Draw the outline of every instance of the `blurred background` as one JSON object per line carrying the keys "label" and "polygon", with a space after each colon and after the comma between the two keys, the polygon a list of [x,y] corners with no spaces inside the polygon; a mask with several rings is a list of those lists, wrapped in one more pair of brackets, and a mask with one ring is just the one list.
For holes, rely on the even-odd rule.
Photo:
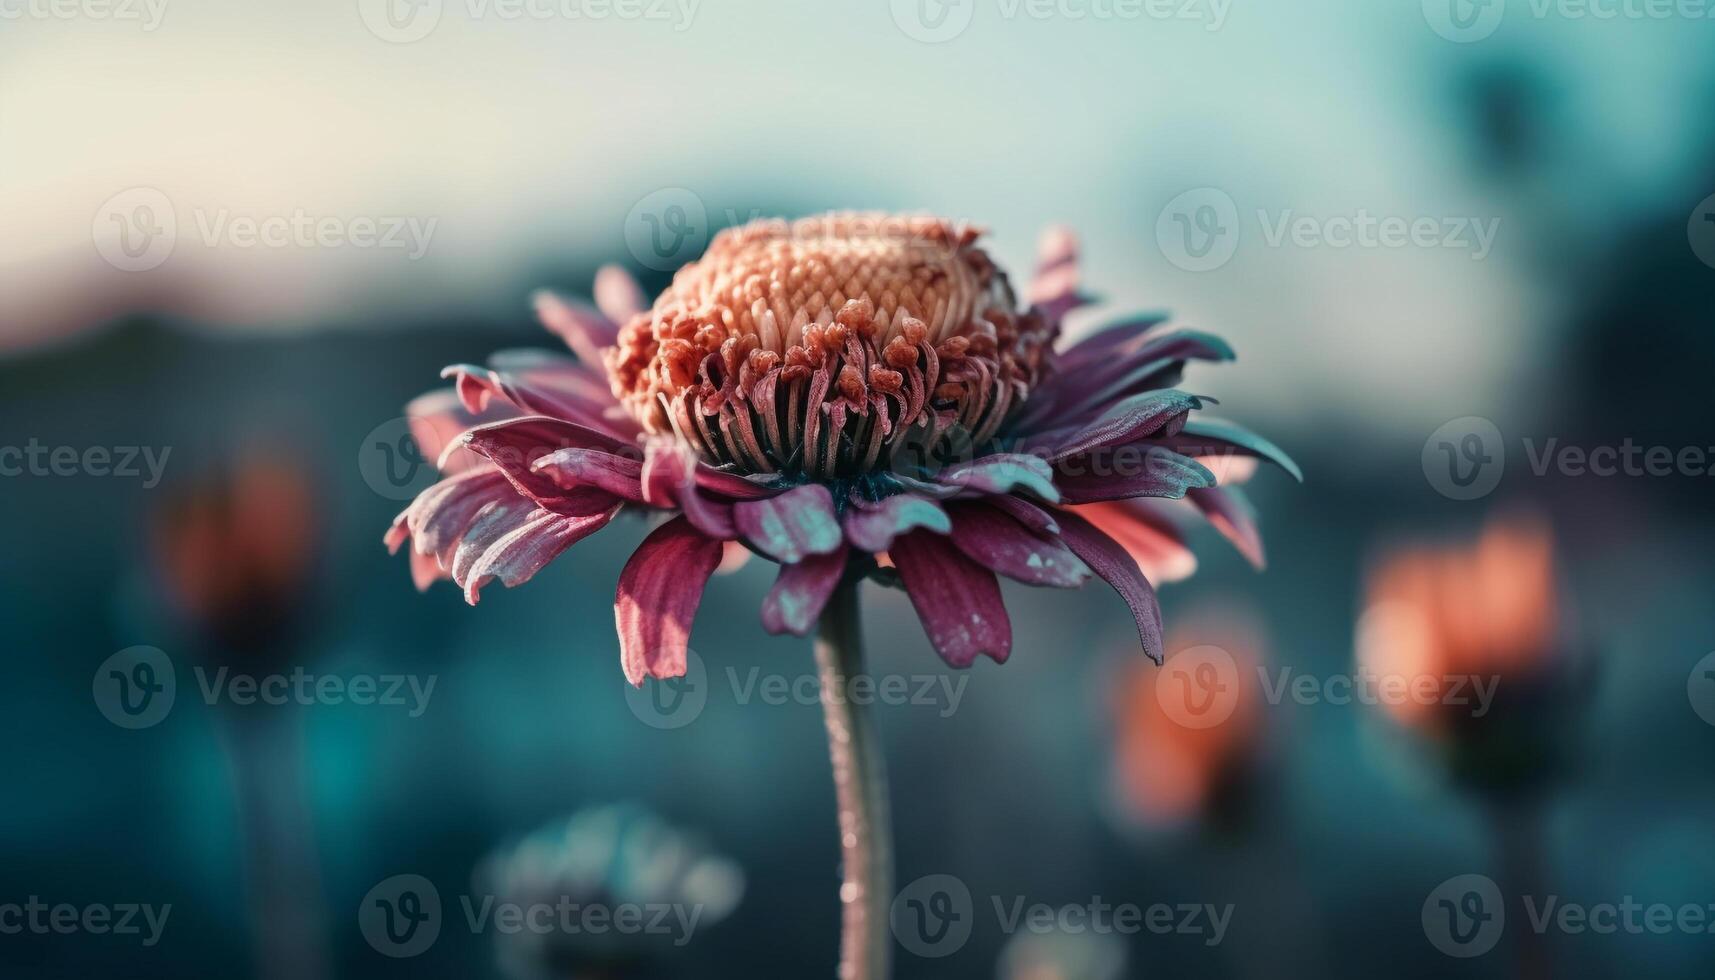
{"label": "blurred background", "polygon": [[[986,225],[997,260],[1022,274],[1044,225],[1074,226],[1099,306],[1074,315],[1074,333],[1143,307],[1230,339],[1237,364],[1193,370],[1186,384],[1294,454],[1305,483],[1266,471],[1251,486],[1269,549],[1262,575],[1206,530],[1196,577],[1163,587],[1168,666],[1143,665],[1123,606],[1109,591],[1006,590],[1017,636],[1013,660],[951,673],[936,659],[901,593],[865,587],[874,672],[908,679],[910,695],[876,708],[891,767],[899,886],[940,921],[895,918],[899,978],[1710,976],[1715,970],[1715,613],[1709,507],[1715,462],[1715,4],[1634,0],[1292,4],[1242,0],[901,0],[819,5],[768,0],[0,0],[0,493],[0,622],[5,640],[0,972],[17,977],[830,977],[837,947],[838,837],[809,643],[764,635],[754,613],[772,575],[759,561],[712,580],[691,640],[703,674],[684,687],[629,696],[616,662],[612,586],[645,525],[621,520],[515,592],[493,587],[474,609],[448,584],[421,595],[379,541],[391,518],[433,478],[405,440],[404,405],[450,364],[553,341],[530,314],[533,288],[584,296],[599,264],[622,263],[653,293],[723,225],[842,208],[930,211]],[[508,930],[482,910],[543,897],[700,911],[663,930]],[[116,934],[86,912],[171,906],[164,924]],[[1368,676],[1424,683],[1388,697]]]}

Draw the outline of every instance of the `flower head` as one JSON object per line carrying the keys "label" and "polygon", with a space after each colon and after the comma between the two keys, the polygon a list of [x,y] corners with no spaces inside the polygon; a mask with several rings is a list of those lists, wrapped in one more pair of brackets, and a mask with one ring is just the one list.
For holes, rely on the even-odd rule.
{"label": "flower head", "polygon": [[727,542],[737,541],[782,566],[761,613],[770,632],[807,633],[842,577],[866,573],[903,585],[939,654],[954,667],[1010,655],[1011,633],[996,574],[1036,585],[1071,588],[1100,575],[1130,604],[1145,651],[1160,660],[1162,627],[1150,578],[1182,577],[1194,564],[1179,532],[1184,514],[1201,512],[1259,566],[1263,553],[1251,510],[1236,486],[1262,457],[1297,471],[1272,444],[1235,426],[1195,415],[1205,401],[1174,387],[1187,360],[1230,360],[1227,345],[1206,333],[1162,329],[1158,317],[1125,320],[1057,350],[1064,315],[1081,304],[1072,235],[1051,231],[1025,303],[981,247],[979,231],[941,219],[838,214],[793,223],[764,221],[725,231],[650,305],[625,273],[609,267],[597,276],[595,310],[544,293],[537,310],[577,357],[517,353],[447,369],[455,392],[427,395],[410,409],[427,440],[450,427],[463,430],[441,455],[446,479],[423,493],[395,522],[386,539],[395,550],[410,539],[417,583],[452,577],[472,603],[489,580],[515,586],[625,509],[667,513],[622,570],[615,607],[624,671],[631,682],[683,674],[691,620]]}

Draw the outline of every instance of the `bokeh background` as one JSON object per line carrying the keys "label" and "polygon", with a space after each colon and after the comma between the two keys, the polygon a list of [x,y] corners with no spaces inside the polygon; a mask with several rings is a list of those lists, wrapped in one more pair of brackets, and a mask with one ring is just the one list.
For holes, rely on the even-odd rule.
{"label": "bokeh background", "polygon": [[[898,977],[1710,976],[1715,937],[1699,928],[1530,931],[1524,900],[1715,908],[1715,678],[1709,462],[1715,462],[1715,19],[1692,3],[1119,1],[647,2],[0,0],[0,447],[10,447],[0,539],[2,904],[171,904],[160,938],[0,931],[0,973],[21,977],[474,977],[530,975],[533,952],[465,923],[458,897],[492,894],[484,863],[548,827],[535,867],[614,848],[602,874],[637,876],[670,859],[722,915],[680,947],[657,936],[620,950],[574,938],[544,976],[814,977],[831,975],[837,940],[838,840],[819,707],[743,696],[751,670],[792,680],[813,674],[807,642],[765,636],[754,612],[771,578],[758,561],[711,582],[692,640],[706,671],[700,708],[669,726],[625,693],[612,626],[613,581],[645,525],[619,521],[515,592],[492,586],[474,609],[449,585],[419,596],[380,534],[426,474],[401,449],[403,406],[447,365],[551,341],[529,312],[535,287],[584,296],[599,264],[622,263],[653,292],[722,225],[846,207],[931,211],[989,226],[997,259],[1022,271],[1043,226],[1076,227],[1099,307],[1076,315],[1075,331],[1143,307],[1228,337],[1240,360],[1194,371],[1187,384],[1295,455],[1306,481],[1265,471],[1251,487],[1269,546],[1264,574],[1204,531],[1197,577],[1162,588],[1173,653],[1213,645],[1230,654],[1246,708],[1189,742],[1112,593],[1006,590],[1018,638],[1011,662],[946,672],[899,592],[865,589],[874,671],[960,686],[961,697],[877,707],[891,766],[899,884],[950,874],[970,892],[969,937],[936,958],[899,947]],[[1358,671],[1360,648],[1435,650],[1450,629],[1467,650],[1506,654],[1472,671],[1530,690],[1497,740],[1365,705],[1266,695],[1251,664],[1323,685]],[[1503,561],[1479,575],[1445,561],[1440,634],[1421,618],[1366,634],[1382,580],[1388,562],[1475,545],[1484,527],[1512,520],[1552,543],[1552,588]],[[423,706],[206,704],[196,668],[434,681]],[[1007,930],[1000,905],[1232,905],[1225,933]],[[418,956],[386,957],[359,916],[374,888],[403,873],[429,880],[446,906],[438,939]],[[101,692],[110,657],[139,645],[161,650],[178,682],[171,711],[136,730],[109,721]],[[1500,883],[1506,926],[1472,947],[1436,924],[1446,883],[1467,874]],[[1708,462],[1606,476],[1534,459],[1553,446],[1698,448]],[[1412,240],[1344,242],[1340,218],[1428,222]],[[148,446],[160,471],[104,475],[87,452]],[[1553,626],[1494,639],[1485,628],[1547,601]],[[302,216],[298,232],[258,242],[246,223]]]}

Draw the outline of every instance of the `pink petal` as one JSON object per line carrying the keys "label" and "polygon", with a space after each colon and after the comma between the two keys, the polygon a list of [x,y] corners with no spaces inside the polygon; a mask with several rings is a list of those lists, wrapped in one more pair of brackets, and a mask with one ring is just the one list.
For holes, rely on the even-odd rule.
{"label": "pink petal", "polygon": [[1062,510],[1057,514],[1061,525],[1061,536],[1069,548],[1118,592],[1132,610],[1144,652],[1158,664],[1162,663],[1164,646],[1160,611],[1154,589],[1137,565],[1120,545],[1078,514],[1068,510]]}
{"label": "pink petal", "polygon": [[535,293],[534,304],[539,317],[547,328],[561,338],[583,363],[603,371],[602,349],[614,345],[617,339],[618,327],[595,310],[574,301],[568,301],[546,290]]}
{"label": "pink petal", "polygon": [[832,497],[826,486],[812,483],[803,485],[766,500],[742,501],[732,506],[737,530],[760,551],[784,563],[795,563],[810,555],[832,553],[843,545],[841,527],[834,511]]}
{"label": "pink petal", "polygon": [[501,402],[518,410],[512,414],[539,415],[567,420],[628,439],[635,435],[637,427],[618,405],[607,385],[572,359],[545,360],[549,355],[536,354],[529,362],[521,352],[498,357],[494,369],[465,364],[452,365],[442,370],[442,377],[454,379],[458,393],[468,411],[485,412]]}
{"label": "pink petal", "polygon": [[606,318],[616,324],[622,325],[638,313],[647,309],[648,304],[641,289],[633,277],[623,267],[609,264],[598,269],[594,283],[594,298],[597,306]]}
{"label": "pink petal", "polygon": [[476,454],[466,451],[446,452],[463,432],[478,425],[504,420],[518,414],[509,404],[495,403],[480,413],[471,413],[465,406],[454,389],[448,388],[426,393],[407,404],[405,414],[411,434],[424,460],[432,462],[439,461],[440,472],[450,475],[462,472],[483,462]]}
{"label": "pink petal", "polygon": [[814,629],[822,610],[843,576],[847,560],[847,549],[843,545],[830,554],[809,556],[794,564],[783,564],[776,581],[762,604],[762,619],[765,629],[772,634],[788,632],[802,637]]}
{"label": "pink petal", "polygon": [[436,582],[450,577],[450,573],[442,569],[437,559],[431,555],[419,554],[414,550],[408,554],[414,587],[421,591],[425,591]]}
{"label": "pink petal", "polygon": [[[467,471],[445,479],[423,491],[400,516],[412,541],[415,554],[436,556],[443,564],[450,562],[453,551],[476,517],[485,507],[517,499],[518,494],[499,472],[485,463],[482,469]],[[398,523],[389,534],[388,546],[396,548],[400,542]]]}
{"label": "pink petal", "polygon": [[531,511],[520,520],[510,523],[510,529],[494,537],[485,535],[486,545],[480,555],[462,568],[455,558],[454,577],[461,580],[468,603],[477,604],[481,587],[497,577],[508,589],[527,581],[553,559],[577,542],[606,526],[620,509],[621,503],[614,498],[607,509],[583,516],[568,516],[539,509]]}
{"label": "pink petal", "polygon": [[683,515],[658,527],[640,545],[622,570],[616,594],[615,613],[623,670],[628,681],[640,687],[645,677],[667,678],[685,675],[690,629],[705,586],[722,557],[722,542],[698,532]]}
{"label": "pink petal", "polygon": [[1006,514],[992,507],[985,500],[951,504],[949,510],[953,524],[951,539],[960,551],[988,569],[1027,584],[1066,588],[1080,587],[1091,575],[1091,570],[1058,539],[1039,536]]}
{"label": "pink petal", "polygon": [[948,467],[936,476],[936,482],[968,493],[987,494],[1004,494],[1023,489],[1049,502],[1058,502],[1059,496],[1052,479],[1052,470],[1047,462],[1035,455],[1014,453],[998,453]]}
{"label": "pink petal", "polygon": [[844,526],[846,539],[856,548],[873,553],[885,552],[896,536],[919,526],[943,534],[951,531],[951,522],[944,510],[935,501],[910,493],[898,493],[875,504],[854,500],[845,513]]}
{"label": "pink petal", "polygon": [[570,516],[584,516],[605,508],[611,503],[613,494],[599,486],[576,485],[564,488],[534,467],[538,461],[562,448],[588,448],[597,433],[572,423],[542,418],[526,418],[470,430],[464,437],[465,444],[491,462],[518,492],[543,508]]}
{"label": "pink petal", "polygon": [[1197,558],[1167,512],[1168,508],[1176,505],[1149,498],[1081,505],[1076,508],[1077,512],[1118,543],[1137,564],[1147,579],[1153,583],[1175,582],[1191,577],[1197,567]]}
{"label": "pink petal", "polygon": [[643,496],[646,502],[656,507],[681,509],[693,524],[706,535],[726,540],[738,537],[738,531],[734,522],[732,504],[706,496],[698,489],[695,476],[697,465],[694,455],[689,448],[671,440],[655,439],[645,447],[645,458],[641,475]]}
{"label": "pink petal", "polygon": [[999,662],[1004,662],[1010,654],[1012,637],[1010,623],[995,575],[960,552],[944,537],[921,529],[898,537],[889,553],[934,648],[950,666],[967,668],[980,654]]}
{"label": "pink petal", "polygon": [[634,502],[644,502],[641,480],[643,465],[639,459],[589,449],[569,448],[555,451],[540,458],[531,466],[535,471],[551,480],[555,485],[565,489],[581,486],[594,486]]}
{"label": "pink petal", "polygon": [[1261,570],[1266,566],[1264,546],[1253,509],[1248,499],[1238,487],[1191,490],[1189,498],[1221,534],[1226,537],[1256,569]]}

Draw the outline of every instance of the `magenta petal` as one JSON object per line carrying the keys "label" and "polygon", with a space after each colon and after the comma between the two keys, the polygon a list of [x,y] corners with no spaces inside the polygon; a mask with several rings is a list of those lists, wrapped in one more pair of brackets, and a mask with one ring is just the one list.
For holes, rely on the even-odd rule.
{"label": "magenta petal", "polygon": [[952,523],[951,539],[960,551],[988,569],[1027,584],[1074,589],[1087,581],[1091,570],[1059,540],[1040,536],[985,501],[956,503],[949,506]]}
{"label": "magenta petal", "polygon": [[1069,548],[1120,594],[1132,611],[1144,652],[1158,664],[1162,663],[1164,647],[1161,616],[1154,589],[1135,562],[1121,545],[1079,515],[1068,510],[1058,512],[1062,538]]}
{"label": "magenta petal", "polygon": [[846,567],[847,550],[843,545],[831,554],[809,556],[794,564],[782,565],[776,582],[764,600],[762,607],[762,619],[765,629],[772,634],[788,632],[802,637],[814,629],[824,606],[839,583]]}
{"label": "magenta petal", "polygon": [[1033,448],[1047,452],[1051,461],[1059,461],[1096,449],[1129,443],[1160,434],[1170,434],[1183,424],[1188,413],[1203,403],[1198,397],[1175,389],[1163,389],[1130,397],[1115,404],[1099,420],[1068,430],[1055,430],[1041,434],[1032,440]]}
{"label": "magenta petal", "polygon": [[669,440],[657,439],[646,446],[641,478],[642,492],[646,502],[656,507],[681,509],[694,526],[707,535],[725,540],[735,538],[738,533],[733,517],[733,505],[709,498],[698,489],[695,477],[697,462],[689,448]]}
{"label": "magenta petal", "polygon": [[998,495],[984,499],[989,505],[1004,512],[1037,535],[1058,535],[1059,526],[1049,511],[1021,498],[1010,495]]}
{"label": "magenta petal", "polygon": [[[1127,499],[1136,497],[1183,498],[1188,490],[1212,487],[1217,483],[1214,474],[1197,461],[1161,447],[1137,445],[1119,448],[1101,457],[1100,462],[1115,471],[1100,474],[1084,473],[1074,476],[1061,472],[1056,475],[1056,483],[1065,502],[1074,504]],[[1093,466],[1097,461],[1086,459],[1085,464]]]}
{"label": "magenta petal", "polygon": [[[412,539],[414,553],[435,556],[443,563],[450,561],[453,550],[478,514],[487,506],[517,499],[517,493],[499,472],[484,464],[483,469],[469,470],[448,478],[423,491],[401,515]],[[390,532],[390,537],[396,537],[396,532]]]}
{"label": "magenta petal", "polygon": [[886,498],[876,505],[856,500],[848,507],[844,519],[845,537],[854,547],[874,553],[885,552],[896,536],[919,527],[944,534],[951,530],[951,523],[945,511],[935,501],[909,493],[900,493]]}
{"label": "magenta petal", "polygon": [[465,442],[473,450],[490,460],[518,492],[543,508],[571,516],[584,516],[610,505],[613,494],[598,486],[562,487],[533,467],[536,462],[563,447],[564,443],[556,444],[556,439],[580,439],[587,430],[572,423],[561,422],[549,426],[555,420],[530,418],[474,429],[465,434]]}
{"label": "magenta petal", "polygon": [[1264,546],[1253,509],[1246,495],[1236,486],[1190,490],[1189,498],[1205,516],[1210,523],[1259,571],[1266,566]]}
{"label": "magenta petal", "polygon": [[615,599],[615,614],[623,670],[628,681],[640,687],[645,677],[666,678],[682,676],[686,672],[689,632],[707,582],[723,556],[723,541],[700,534],[683,515],[658,527],[640,545],[621,572]]}
{"label": "magenta petal", "polygon": [[[621,507],[616,498],[605,510],[583,516],[568,516],[539,509],[532,511],[505,533],[489,540],[488,545],[476,559],[463,569],[462,583],[468,603],[476,604],[482,586],[497,577],[508,589],[527,581],[556,557],[574,544],[608,524]],[[455,564],[455,579],[461,569]]]}
{"label": "magenta petal", "polygon": [[935,650],[951,667],[968,667],[978,655],[984,655],[1003,663],[1010,654],[1012,638],[1011,627],[995,574],[964,555],[943,536],[921,530],[897,537],[889,554]]}
{"label": "magenta petal", "polygon": [[600,350],[615,344],[619,330],[616,325],[596,311],[582,304],[566,300],[548,291],[540,291],[533,298],[538,315],[546,327],[562,339],[581,361],[600,370],[604,369]]}
{"label": "magenta petal", "polygon": [[1051,468],[1047,462],[1035,455],[1016,453],[1000,453],[979,458],[970,462],[950,466],[937,475],[935,482],[967,492],[983,494],[1005,494],[1019,489],[1031,493],[1049,502],[1058,502],[1059,494],[1054,485]]}
{"label": "magenta petal", "polygon": [[831,553],[842,546],[841,526],[834,512],[832,496],[826,487],[820,484],[804,484],[770,499],[738,502],[732,506],[738,531],[760,551],[784,563],[795,563],[810,555]]}
{"label": "magenta petal", "polygon": [[431,391],[407,403],[405,414],[411,434],[423,458],[428,461],[439,461],[440,472],[450,475],[462,472],[483,462],[476,454],[466,451],[447,453],[447,449],[467,430],[478,425],[500,421],[517,416],[517,411],[509,404],[495,403],[478,413],[469,412],[454,388]]}
{"label": "magenta petal", "polygon": [[648,307],[644,295],[634,278],[622,267],[612,264],[601,267],[596,273],[593,292],[596,304],[604,316],[613,323],[621,325]]}
{"label": "magenta petal", "polygon": [[643,502],[641,479],[643,464],[637,459],[589,449],[568,448],[555,451],[537,460],[531,468],[545,477],[564,490],[580,486],[593,486],[634,502]]}
{"label": "magenta petal", "polygon": [[1231,422],[1205,417],[1187,419],[1182,431],[1160,441],[1176,451],[1189,456],[1219,456],[1236,454],[1265,459],[1279,466],[1299,481],[1303,480],[1302,472],[1294,461],[1280,448],[1265,438]]}

